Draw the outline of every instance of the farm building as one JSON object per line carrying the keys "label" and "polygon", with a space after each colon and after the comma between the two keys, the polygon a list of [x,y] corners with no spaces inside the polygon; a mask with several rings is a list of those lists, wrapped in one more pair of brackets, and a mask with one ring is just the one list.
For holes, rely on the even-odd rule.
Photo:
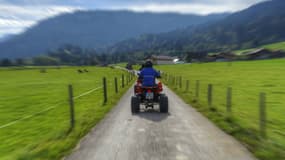
{"label": "farm building", "polygon": [[270,51],[266,49],[263,48],[259,49],[249,52],[245,54],[246,59],[250,60],[261,59],[266,59],[270,58],[271,51]]}
{"label": "farm building", "polygon": [[174,64],[174,60],[178,58],[174,57],[166,56],[159,56],[154,55],[147,57],[146,60],[150,60],[154,63],[153,64],[159,65],[164,64]]}
{"label": "farm building", "polygon": [[219,62],[232,61],[237,59],[237,57],[234,53],[228,52],[223,52],[221,53],[212,55],[208,55],[206,58],[206,61],[209,62]]}

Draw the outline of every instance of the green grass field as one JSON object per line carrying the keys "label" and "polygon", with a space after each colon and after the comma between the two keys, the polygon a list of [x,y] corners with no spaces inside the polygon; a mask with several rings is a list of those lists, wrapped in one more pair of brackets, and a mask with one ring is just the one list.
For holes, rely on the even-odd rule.
{"label": "green grass field", "polygon": [[[285,74],[283,74],[285,69],[285,59],[280,59],[276,60],[256,61],[245,62],[189,64],[157,66],[157,68],[173,76],[182,76],[183,82],[182,88],[168,81],[168,86],[181,96],[187,103],[191,104],[222,128],[229,133],[233,135],[240,140],[258,157],[265,160],[281,160],[285,159]],[[259,93],[264,91],[267,95],[267,139],[260,136],[259,129]],[[232,87],[233,96],[232,113],[230,117],[226,110],[226,95],[227,87]],[[213,107],[216,109],[209,109],[207,101],[207,88],[208,84],[213,84]],[[199,99],[195,98],[195,86],[196,80],[200,80],[200,94]],[[185,81],[190,79],[190,88],[189,92],[185,91]]]}
{"label": "green grass field", "polygon": [[[87,132],[112,108],[121,96],[129,87],[127,86],[123,89],[119,86],[119,93],[115,95],[114,82],[114,77],[117,76],[121,85],[121,75],[126,73],[117,69],[93,67],[63,67],[60,69],[52,68],[48,68],[46,73],[40,73],[40,69],[33,68],[22,70],[17,70],[17,68],[1,68],[0,71],[0,154],[0,160],[44,160],[48,159],[53,160],[59,159],[66,155]],[[67,89],[68,84],[73,84],[74,92],[75,97],[94,88],[102,86],[102,76],[107,77],[108,85],[108,103],[103,106],[103,96],[102,89],[97,90],[89,94],[79,98],[74,101],[75,105],[75,127],[73,131],[68,133],[70,127],[69,118],[68,90]],[[53,109],[43,112],[31,117],[28,116],[42,111],[58,103],[61,103]],[[22,118],[23,119],[7,127],[1,128],[4,125]],[[79,74],[76,69],[86,69],[90,72]]]}
{"label": "green grass field", "polygon": [[[263,48],[273,50],[281,50],[285,51],[285,42],[277,42],[279,43],[274,43],[261,46],[259,48]],[[252,49],[239,50],[233,51],[233,52],[237,54],[241,54],[247,52],[253,51],[254,50],[258,48],[252,48]]]}

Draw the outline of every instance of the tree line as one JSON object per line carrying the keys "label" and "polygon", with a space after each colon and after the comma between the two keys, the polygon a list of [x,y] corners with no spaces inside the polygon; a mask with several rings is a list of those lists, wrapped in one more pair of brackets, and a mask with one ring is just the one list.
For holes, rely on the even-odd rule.
{"label": "tree line", "polygon": [[[93,65],[99,65],[103,66],[109,64],[132,61],[137,57],[137,55],[133,56],[132,54],[124,53],[115,54],[103,53],[99,53],[93,49],[90,49],[82,48],[78,46],[67,44],[69,45],[64,45],[54,50],[50,50],[45,53],[35,57],[31,58],[27,58],[7,59],[9,58],[0,59],[0,66],[4,67],[15,66],[24,66],[29,65],[34,66],[32,65],[39,66],[45,66],[66,65],[82,66]],[[139,57],[143,59],[143,55],[140,55]]]}

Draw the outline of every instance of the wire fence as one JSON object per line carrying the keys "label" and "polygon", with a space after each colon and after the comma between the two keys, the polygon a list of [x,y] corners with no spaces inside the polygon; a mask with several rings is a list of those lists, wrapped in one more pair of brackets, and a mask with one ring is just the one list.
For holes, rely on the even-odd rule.
{"label": "wire fence", "polygon": [[266,91],[262,91],[258,93],[254,92],[248,88],[244,88],[240,89],[231,87],[224,87],[224,85],[217,83],[209,83],[210,80],[206,82],[207,81],[196,80],[192,78],[180,76],[164,72],[162,77],[164,82],[171,88],[175,90],[180,96],[198,107],[203,110],[208,109],[210,112],[215,113],[221,117],[225,117],[225,119],[230,121],[234,120],[239,126],[246,130],[254,133],[260,137],[265,140],[271,140],[281,144],[278,145],[285,147],[284,141],[285,139],[285,134],[282,134],[285,129],[285,119],[280,116],[280,112],[285,112],[285,109],[279,105],[277,108],[277,105],[283,100],[273,101],[272,98],[272,94],[268,95]]}
{"label": "wire fence", "polygon": [[[101,89],[104,89],[102,90],[104,97],[101,98],[104,99],[104,103],[107,103],[107,86],[110,85],[114,85],[115,91],[115,93],[118,93],[119,84],[118,83],[118,78],[116,77],[115,76],[114,83],[107,83],[107,78],[105,77],[103,77],[103,85],[89,90],[83,93],[82,93],[77,96],[73,96],[73,93],[70,97],[69,95],[69,102],[80,98],[91,94],[92,93]],[[68,102],[64,102],[60,101],[42,110],[29,115],[27,115],[23,117],[0,126],[0,129],[4,129],[5,128],[23,121],[27,119],[32,118],[38,115],[56,108],[57,107]],[[126,74],[128,75],[122,74],[122,79],[121,81],[122,83],[121,87],[124,88],[126,84],[127,85],[132,81],[134,77],[133,74]],[[73,92],[73,88],[71,84],[70,83],[68,91],[70,95],[70,92]],[[125,77],[127,78],[125,82]]]}
{"label": "wire fence", "polygon": [[60,102],[55,104],[51,106],[50,106],[45,109],[40,111],[33,114],[28,115],[23,117],[16,120],[0,126],[0,129],[2,129],[18,123],[30,118],[34,117],[42,113],[47,112],[51,110],[56,108],[58,106],[64,103],[65,102]]}

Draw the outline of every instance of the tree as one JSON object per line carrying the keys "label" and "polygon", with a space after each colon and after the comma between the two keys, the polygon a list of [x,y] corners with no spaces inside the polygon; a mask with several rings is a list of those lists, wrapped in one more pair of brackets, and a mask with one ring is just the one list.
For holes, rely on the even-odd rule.
{"label": "tree", "polygon": [[207,52],[188,52],[187,54],[186,52],[186,56],[185,60],[188,62],[190,62],[194,59],[200,60],[206,57],[208,54]]}
{"label": "tree", "polygon": [[17,58],[15,62],[15,65],[20,66],[24,65],[24,60],[21,58]]}
{"label": "tree", "polygon": [[59,60],[55,58],[47,56],[39,56],[34,58],[33,57],[33,61],[34,65],[44,66],[53,65],[57,65],[59,64]]}
{"label": "tree", "polygon": [[0,65],[6,67],[14,65],[13,64],[11,60],[6,58],[2,60]]}

